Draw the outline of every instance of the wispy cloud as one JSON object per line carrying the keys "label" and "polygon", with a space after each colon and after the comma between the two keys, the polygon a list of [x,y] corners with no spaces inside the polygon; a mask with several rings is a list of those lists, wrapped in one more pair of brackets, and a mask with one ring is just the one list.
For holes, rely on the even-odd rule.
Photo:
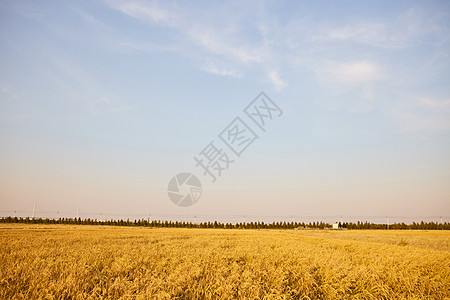
{"label": "wispy cloud", "polygon": [[311,37],[313,41],[328,43],[348,43],[365,45],[383,48],[403,48],[407,46],[413,35],[412,33],[406,33],[406,24],[396,25],[396,29],[392,29],[393,23],[380,22],[356,21],[340,26],[333,25],[323,26],[316,29]]}
{"label": "wispy cloud", "polygon": [[348,62],[327,62],[323,68],[319,68],[318,71],[319,80],[327,82],[334,82],[353,85],[355,84],[368,83],[379,80],[383,78],[382,68],[378,64],[368,61],[352,61]]}
{"label": "wispy cloud", "polygon": [[442,100],[430,98],[417,98],[418,102],[422,104],[422,106],[424,106],[434,108],[438,108],[443,109],[447,111],[447,113],[450,113],[450,99],[446,99]]}
{"label": "wispy cloud", "polygon": [[[252,7],[243,8],[233,3],[233,10],[202,7],[205,11],[198,12],[195,5],[190,6],[180,3],[132,0],[107,0],[107,4],[112,8],[132,18],[153,26],[158,26],[166,30],[167,35],[172,37],[175,45],[172,49],[192,59],[199,69],[216,75],[236,77],[243,77],[257,69],[264,77],[262,81],[270,82],[277,91],[290,86],[287,79],[295,77],[289,75],[302,70],[314,75],[323,91],[341,95],[358,89],[357,95],[365,104],[367,100],[376,101],[378,82],[402,82],[401,77],[407,78],[410,71],[395,65],[398,63],[389,59],[387,54],[398,53],[423,42],[422,37],[431,38],[436,48],[432,56],[441,53],[439,60],[443,57],[448,61],[445,49],[441,47],[448,39],[445,34],[448,30],[442,23],[445,18],[441,15],[431,18],[420,9],[413,7],[392,18],[380,18],[370,21],[356,18],[334,21],[317,21],[311,18],[281,20],[262,9]],[[147,47],[138,47],[132,42],[122,41],[122,46],[135,51],[146,51]],[[420,72],[421,65],[417,65],[415,72]],[[251,22],[241,16],[251,16]],[[241,17],[236,19],[232,11]],[[392,77],[395,72],[396,79],[392,81]]]}
{"label": "wispy cloud", "polygon": [[111,107],[107,110],[114,112],[119,112],[128,111],[132,109],[132,107],[128,105],[117,105],[119,106]]}
{"label": "wispy cloud", "polygon": [[402,133],[408,133],[430,131],[435,132],[446,131],[450,131],[450,98],[445,99],[412,97],[396,105],[391,111],[392,115],[396,118],[399,123],[399,131]]}
{"label": "wispy cloud", "polygon": [[52,64],[58,74],[61,74],[54,81],[55,86],[63,92],[69,99],[75,103],[79,103],[87,111],[93,113],[97,113],[100,111],[123,111],[131,108],[128,105],[124,104],[120,98],[111,91],[110,91],[93,75],[85,70],[73,61],[64,57],[55,55],[53,58]]}
{"label": "wispy cloud", "polygon": [[167,26],[175,28],[180,26],[179,22],[180,18],[174,11],[174,6],[171,10],[160,7],[156,1],[149,2],[137,1],[126,1],[121,0],[117,1],[106,1],[111,7],[124,13],[132,17],[137,19],[149,21],[154,22],[160,25]]}
{"label": "wispy cloud", "polygon": [[80,9],[74,8],[71,9],[76,12],[79,16],[81,16],[84,21],[94,26],[95,27],[99,27],[104,30],[106,30],[105,29],[110,31],[113,29],[112,28],[103,22],[96,18],[92,15]]}
{"label": "wispy cloud", "polygon": [[270,72],[269,73],[269,77],[272,82],[276,88],[277,90],[281,90],[287,86],[287,83],[281,79],[281,78],[278,72],[276,71],[272,71]]}
{"label": "wispy cloud", "polygon": [[214,23],[214,20],[204,20],[191,15],[188,11],[184,10],[177,6],[172,6],[167,4],[163,7],[156,2],[126,1],[108,1],[107,3],[113,8],[127,15],[136,19],[173,30],[176,35],[182,38],[183,47],[178,49],[184,55],[204,58],[205,54],[209,57],[207,62],[200,64],[200,69],[213,74],[220,75],[238,77],[245,76],[240,67],[255,63],[263,63],[266,54],[266,50],[261,42],[255,44],[246,42],[246,37],[239,34],[240,28],[236,28],[238,25],[231,23],[226,25]]}
{"label": "wispy cloud", "polygon": [[226,63],[222,62],[220,62],[217,60],[206,59],[202,64],[201,69],[209,73],[215,74],[218,75],[230,76],[239,78],[243,77],[243,73],[239,70],[234,68],[230,65]]}
{"label": "wispy cloud", "polygon": [[16,100],[19,98],[16,89],[11,84],[7,83],[0,83],[0,100],[2,101],[6,101],[11,102]]}
{"label": "wispy cloud", "polygon": [[404,48],[417,43],[420,38],[425,35],[437,39],[438,43],[449,39],[443,31],[444,26],[440,24],[447,16],[442,15],[432,18],[426,17],[421,9],[412,7],[392,20],[384,20],[382,19],[377,21],[355,20],[342,25],[331,24],[320,26],[314,29],[310,35],[313,40],[332,43],[341,42],[359,44],[383,48]]}
{"label": "wispy cloud", "polygon": [[0,113],[0,122],[3,123],[11,124],[12,123],[17,123],[32,119],[36,118],[35,117],[35,116],[31,114],[17,113]]}
{"label": "wispy cloud", "polygon": [[219,30],[203,25],[199,26],[194,26],[188,30],[187,34],[191,40],[192,40],[211,54],[213,54],[228,57],[233,60],[236,60],[241,63],[261,62],[263,58],[263,52],[258,48],[239,43],[238,45],[235,45],[226,40],[226,37]]}

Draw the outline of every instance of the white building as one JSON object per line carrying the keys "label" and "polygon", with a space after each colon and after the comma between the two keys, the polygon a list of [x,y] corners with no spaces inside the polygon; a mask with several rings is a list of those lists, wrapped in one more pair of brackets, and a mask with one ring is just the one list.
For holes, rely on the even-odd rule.
{"label": "white building", "polygon": [[332,229],[339,229],[339,224],[337,223],[333,223],[332,225]]}

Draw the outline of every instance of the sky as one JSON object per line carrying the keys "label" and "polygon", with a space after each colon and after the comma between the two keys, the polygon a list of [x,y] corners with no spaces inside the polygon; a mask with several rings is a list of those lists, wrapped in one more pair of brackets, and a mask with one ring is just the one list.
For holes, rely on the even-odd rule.
{"label": "sky", "polygon": [[[445,1],[127,1],[0,1],[0,215],[30,216],[35,203],[37,217],[72,217],[111,218],[191,218],[248,220],[272,216],[334,220],[338,217],[378,221],[386,217],[422,220],[450,219],[450,31],[450,3]],[[181,207],[171,202],[167,191],[170,180],[179,173],[193,174],[201,183],[201,196],[193,206]],[[237,116],[258,136],[240,156],[236,156],[219,136]],[[262,91],[282,112],[274,115],[263,132],[244,110]],[[213,181],[196,162],[211,142],[233,162]]]}

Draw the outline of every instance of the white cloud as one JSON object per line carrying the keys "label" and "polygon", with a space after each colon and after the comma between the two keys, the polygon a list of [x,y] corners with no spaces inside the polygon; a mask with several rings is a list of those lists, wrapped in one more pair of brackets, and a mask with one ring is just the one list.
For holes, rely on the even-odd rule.
{"label": "white cloud", "polygon": [[[66,97],[75,103],[79,103],[85,110],[92,113],[96,113],[100,111],[124,111],[123,107],[129,107],[123,103],[123,100],[103,85],[103,83],[97,78],[70,59],[54,54],[52,64],[49,64],[55,69],[58,76],[54,78],[53,84],[55,85],[55,90],[59,89]],[[123,109],[117,110],[118,107],[122,107]]]}
{"label": "white cloud", "polygon": [[378,22],[372,22],[361,21],[357,22],[351,23],[339,27],[333,26],[325,27],[318,29],[312,39],[326,43],[353,43],[365,45],[382,48],[403,48],[408,46],[413,35],[413,33],[407,32],[406,25],[402,24],[395,25],[395,29],[392,28],[393,24]]}
{"label": "white cloud", "polygon": [[408,111],[395,113],[400,121],[400,128],[399,132],[404,133],[427,131],[437,132],[442,131],[450,131],[450,119],[446,116],[436,116],[438,115],[428,116]]}
{"label": "white cloud", "polygon": [[399,132],[406,133],[429,131],[435,132],[444,131],[450,131],[450,99],[420,98],[412,97],[398,104],[391,111],[392,115],[398,120],[400,128]]}
{"label": "white cloud", "polygon": [[18,123],[32,119],[36,118],[35,117],[34,115],[29,114],[9,113],[0,113],[0,122],[3,123]]}
{"label": "white cloud", "polygon": [[16,90],[11,84],[7,83],[0,83],[0,100],[5,101],[11,102],[16,100],[19,98],[17,94]]}
{"label": "white cloud", "polygon": [[385,79],[386,77],[381,66],[373,62],[367,61],[352,61],[344,62],[328,61],[321,65],[317,66],[315,70],[317,79],[320,87],[325,96],[318,99],[318,104],[322,107],[332,110],[338,109],[355,113],[367,113],[379,105],[377,97],[377,82]]}
{"label": "white cloud", "polygon": [[313,34],[310,35],[313,40],[332,43],[338,42],[353,43],[383,48],[405,48],[415,43],[423,36],[434,37],[441,41],[445,40],[448,41],[448,30],[444,30],[445,26],[441,26],[439,22],[444,22],[448,18],[445,14],[434,18],[430,18],[425,16],[422,10],[413,7],[403,13],[392,19],[381,19],[377,21],[356,20],[351,21],[344,25],[329,24],[313,29]]}
{"label": "white cloud", "polygon": [[269,73],[269,77],[272,83],[273,83],[277,90],[281,90],[287,86],[287,83],[283,81],[280,77],[280,76],[277,71],[272,71],[270,72]]}
{"label": "white cloud", "polygon": [[160,25],[174,27],[178,26],[177,22],[179,17],[175,15],[175,13],[166,9],[161,8],[156,2],[128,1],[108,1],[108,4],[113,8],[120,11],[125,14],[137,19],[144,20],[157,23]]}
{"label": "white cloud", "polygon": [[[362,97],[373,100],[378,91],[375,82],[386,80],[389,70],[389,80],[398,82],[407,77],[410,73],[392,60],[389,52],[408,51],[408,48],[425,41],[421,38],[434,39],[436,48],[440,41],[445,41],[446,26],[443,22],[444,17],[431,18],[420,10],[412,8],[392,18],[380,18],[369,21],[355,18],[349,19],[338,18],[333,22],[316,21],[307,17],[280,21],[261,5],[259,9],[239,4],[203,7],[200,11],[196,5],[186,5],[182,3],[130,0],[106,0],[110,7],[145,23],[163,27],[173,44],[171,49],[193,60],[201,70],[217,75],[239,77],[258,71],[269,78],[272,85],[279,91],[289,85],[279,74],[293,79],[292,73],[307,71],[315,74],[320,86],[336,91],[341,94],[354,87],[363,90]],[[122,46],[130,50],[149,51],[155,47],[132,47],[137,43],[121,40]],[[447,47],[439,51],[446,54]],[[201,61],[208,57],[209,62]],[[270,72],[266,70],[278,70]]]}
{"label": "white cloud", "polygon": [[[239,34],[239,28],[231,22],[225,24],[215,23],[215,19],[209,20],[195,17],[192,11],[182,10],[178,7],[172,7],[168,6],[163,8],[154,2],[128,1],[107,1],[112,8],[136,19],[172,29],[177,37],[182,38],[180,42],[184,45],[176,50],[183,54],[192,57],[197,60],[201,60],[205,55],[209,56],[209,62],[200,64],[200,69],[213,74],[237,77],[242,77],[243,73],[239,70],[241,66],[245,66],[252,63],[262,63],[266,54],[265,49],[260,43],[255,44],[247,43],[245,38]],[[127,45],[130,43],[123,43]]]}
{"label": "white cloud", "polygon": [[318,36],[324,40],[335,41],[351,41],[363,44],[386,47],[386,46],[393,47],[397,47],[401,46],[398,41],[392,40],[387,33],[388,31],[386,24],[380,23],[359,23],[355,24],[349,24],[338,28],[334,27],[325,29],[323,33]]}
{"label": "white cloud", "polygon": [[419,103],[423,106],[434,108],[437,108],[445,110],[443,111],[447,110],[447,112],[450,112],[450,98],[448,99],[442,100],[431,98],[418,98]]}
{"label": "white cloud", "polygon": [[200,67],[202,70],[212,74],[219,75],[230,76],[239,78],[243,77],[244,74],[239,70],[235,69],[228,65],[224,63],[221,63],[215,60],[205,60],[207,61]]}
{"label": "white cloud", "polygon": [[112,107],[108,109],[109,111],[116,112],[120,112],[127,111],[132,109],[132,107],[128,105],[119,105],[121,106]]}
{"label": "white cloud", "polygon": [[231,38],[224,35],[221,31],[203,24],[199,26],[194,26],[186,32],[190,39],[210,53],[222,56],[228,57],[241,63],[260,62],[263,55],[259,48],[250,47],[244,44],[235,45],[226,39],[230,40]]}
{"label": "white cloud", "polygon": [[379,80],[383,78],[383,73],[380,66],[374,63],[367,61],[353,61],[351,62],[330,62],[326,63],[325,67],[319,68],[318,72],[319,80],[327,82],[334,82],[348,84],[353,85],[355,84],[368,83]]}
{"label": "white cloud", "polygon": [[79,9],[73,8],[72,9],[79,15],[80,15],[83,20],[88,23],[96,27],[98,27],[104,30],[112,30],[112,28],[96,18],[90,14],[86,12]]}

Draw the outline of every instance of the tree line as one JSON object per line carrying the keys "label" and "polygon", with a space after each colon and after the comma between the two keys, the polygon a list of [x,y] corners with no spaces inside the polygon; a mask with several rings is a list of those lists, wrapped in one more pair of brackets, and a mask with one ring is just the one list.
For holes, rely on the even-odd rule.
{"label": "tree line", "polygon": [[[218,222],[206,222],[196,223],[180,221],[164,221],[156,220],[152,221],[143,219],[131,221],[129,219],[125,220],[105,220],[73,218],[61,218],[57,219],[41,218],[30,218],[6,217],[0,219],[0,223],[14,223],[37,224],[56,224],[79,225],[95,225],[118,226],[152,227],[159,228],[165,227],[178,228],[213,228],[236,229],[332,229],[332,224],[321,222],[274,222],[270,223],[258,222],[224,223]],[[349,229],[353,230],[362,229],[382,229],[403,230],[410,229],[433,230],[450,230],[450,223],[424,222],[408,224],[403,223],[381,224],[359,221],[355,223],[349,222],[338,223],[339,229]]]}

